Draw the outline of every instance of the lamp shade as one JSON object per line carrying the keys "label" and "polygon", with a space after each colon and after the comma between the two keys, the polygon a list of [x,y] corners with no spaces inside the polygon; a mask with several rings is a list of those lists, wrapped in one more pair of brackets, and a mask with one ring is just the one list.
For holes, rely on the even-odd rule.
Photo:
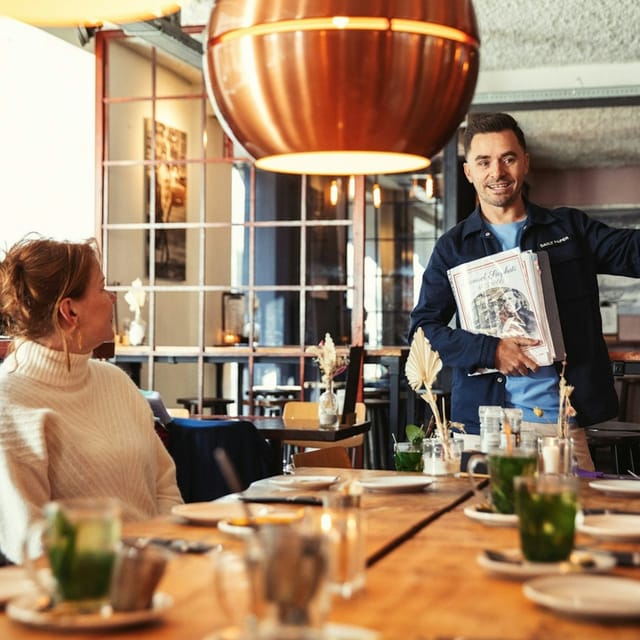
{"label": "lamp shade", "polygon": [[0,0],[0,16],[9,17],[32,25],[54,27],[88,25],[99,25],[105,22],[122,23],[151,19],[174,13],[179,10],[180,0],[16,0]]}
{"label": "lamp shade", "polygon": [[446,143],[464,117],[474,93],[479,64],[479,44],[475,14],[470,0],[269,0],[216,0],[207,26],[203,70],[210,99],[223,127],[256,161],[257,167],[278,172],[335,175],[396,173],[422,169]]}

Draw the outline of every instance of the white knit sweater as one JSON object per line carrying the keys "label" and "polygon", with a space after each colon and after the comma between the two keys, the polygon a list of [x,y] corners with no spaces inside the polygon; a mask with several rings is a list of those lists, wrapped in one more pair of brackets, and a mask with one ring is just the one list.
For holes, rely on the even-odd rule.
{"label": "white knit sweater", "polygon": [[72,497],[113,496],[122,502],[124,520],[141,520],[169,511],[171,506],[183,502],[176,484],[175,465],[153,428],[153,415],[147,402],[127,375],[112,364],[91,359],[89,355],[71,355],[71,371],[67,370],[65,354],[25,340],[0,366],[0,549],[11,561],[20,562],[22,557],[21,546],[29,521],[41,514],[41,508],[47,501]]}

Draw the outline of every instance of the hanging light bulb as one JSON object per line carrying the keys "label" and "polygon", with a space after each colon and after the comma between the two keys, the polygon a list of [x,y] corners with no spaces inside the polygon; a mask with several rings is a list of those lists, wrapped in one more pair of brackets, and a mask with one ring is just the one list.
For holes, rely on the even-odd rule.
{"label": "hanging light bulb", "polygon": [[338,183],[335,179],[330,182],[330,202],[332,206],[336,206],[338,202]]}
{"label": "hanging light bulb", "polygon": [[[451,137],[467,111],[475,89],[479,64],[479,39],[471,0],[356,2],[348,0],[279,0],[276,4],[251,0],[216,0],[205,35],[203,70],[209,96],[222,127],[255,159],[257,168],[280,172],[319,175],[361,175],[405,172],[423,169]],[[390,116],[387,105],[396,104],[398,95],[404,98]]]}
{"label": "hanging light bulb", "polygon": [[0,0],[0,16],[9,17],[26,23],[44,27],[81,26],[96,26],[105,22],[124,23],[148,20],[172,14],[179,10],[183,0],[33,0]]}
{"label": "hanging light bulb", "polygon": [[434,189],[434,180],[432,174],[427,174],[425,181],[425,197],[429,200],[433,199],[435,194]]}
{"label": "hanging light bulb", "polygon": [[355,196],[355,177],[354,175],[350,175],[348,181],[348,198],[350,202],[354,200]]}
{"label": "hanging light bulb", "polygon": [[415,199],[415,198],[417,194],[417,178],[412,176],[411,183],[409,190],[409,199]]}
{"label": "hanging light bulb", "polygon": [[382,201],[381,190],[380,186],[377,181],[373,185],[372,190],[372,194],[373,206],[376,208],[380,208]]}

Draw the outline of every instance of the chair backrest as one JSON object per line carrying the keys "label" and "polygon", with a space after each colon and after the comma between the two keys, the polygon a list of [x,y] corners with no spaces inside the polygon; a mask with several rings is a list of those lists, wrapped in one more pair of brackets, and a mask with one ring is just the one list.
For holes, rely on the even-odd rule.
{"label": "chair backrest", "polygon": [[362,371],[364,360],[364,348],[361,346],[351,346],[349,353],[349,361],[346,378],[345,387],[345,392],[342,416],[341,417],[341,424],[353,424],[355,418],[355,406],[358,395],[358,391],[362,378]]}
{"label": "chair backrest", "polygon": [[295,467],[322,467],[345,468],[352,468],[351,460],[345,447],[336,446],[298,453],[293,455],[293,459]]}
{"label": "chair backrest", "polygon": [[[289,401],[284,404],[282,416],[285,427],[292,427],[296,421],[302,420],[306,421],[313,420],[318,418],[318,403],[310,401]],[[295,426],[300,426],[296,424]]]}
{"label": "chair backrest", "polygon": [[[311,401],[289,401],[284,405],[282,417],[285,427],[291,427],[304,428],[305,424],[296,421],[313,421],[318,419],[318,403]],[[366,418],[366,406],[362,401],[355,403],[355,422],[363,422]],[[311,427],[315,427],[315,425],[308,425]]]}
{"label": "chair backrest", "polygon": [[281,461],[269,442],[261,435],[253,423],[245,420],[201,420],[176,418],[168,425],[169,439],[168,449],[176,465],[177,482],[183,498],[185,502],[209,501],[230,493],[231,489],[228,485],[218,465],[213,452],[219,447],[225,450],[240,479],[243,490],[252,482],[281,472]]}

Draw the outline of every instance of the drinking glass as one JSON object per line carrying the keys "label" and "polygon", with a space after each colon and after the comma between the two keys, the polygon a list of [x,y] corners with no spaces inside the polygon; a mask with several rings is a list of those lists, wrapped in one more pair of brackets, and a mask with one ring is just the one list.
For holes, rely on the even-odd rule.
{"label": "drinking glass", "polygon": [[[53,501],[43,507],[43,517],[30,525],[23,547],[24,551],[25,568],[37,586],[51,597],[53,603],[58,609],[72,613],[97,611],[108,604],[113,565],[120,538],[121,524],[121,509],[118,500],[110,498],[85,498]],[[45,558],[51,570],[52,584],[43,582],[29,550],[33,536],[41,540]]]}
{"label": "drinking glass", "polygon": [[415,445],[413,442],[406,441],[404,442],[394,442],[394,458],[395,468],[397,471],[418,472],[422,472],[423,468],[423,459],[422,444]]}
{"label": "drinking glass", "polygon": [[568,560],[574,545],[575,521],[578,505],[579,482],[577,477],[569,475],[552,475],[544,474],[534,477],[518,477],[514,479],[517,514],[519,518],[519,530],[522,553],[525,559],[532,562],[556,562]]}
{"label": "drinking glass", "polygon": [[156,588],[165,571],[166,566],[171,555],[168,550],[157,545],[149,544],[122,543],[116,554],[110,589],[110,603],[114,611],[131,611],[147,609],[151,608]]}
{"label": "drinking glass", "polygon": [[425,438],[423,441],[423,473],[434,476],[451,475],[460,471],[463,441],[462,440],[451,438],[445,443],[439,438]]}
{"label": "drinking glass", "polygon": [[531,476],[535,474],[537,466],[537,455],[535,449],[523,448],[501,449],[492,449],[486,454],[476,454],[469,459],[467,467],[471,484],[474,491],[484,502],[487,498],[477,487],[478,478],[474,474],[476,467],[483,462],[487,466],[489,475],[489,502],[493,511],[504,514],[515,514],[514,490],[513,479],[518,476]]}
{"label": "drinking glass", "polygon": [[324,629],[330,608],[328,539],[321,531],[319,523],[310,525],[308,520],[298,523],[260,525],[255,534],[249,537],[242,552],[223,550],[213,554],[213,573],[216,592],[223,610],[234,625],[234,637],[268,640],[319,640],[324,637]]}
{"label": "drinking glass", "polygon": [[366,553],[364,537],[364,525],[363,518],[360,508],[361,496],[346,494],[339,491],[330,491],[323,494],[323,510],[321,518],[322,530],[328,535],[329,553],[329,576],[330,590],[345,598],[349,598],[365,586]]}

